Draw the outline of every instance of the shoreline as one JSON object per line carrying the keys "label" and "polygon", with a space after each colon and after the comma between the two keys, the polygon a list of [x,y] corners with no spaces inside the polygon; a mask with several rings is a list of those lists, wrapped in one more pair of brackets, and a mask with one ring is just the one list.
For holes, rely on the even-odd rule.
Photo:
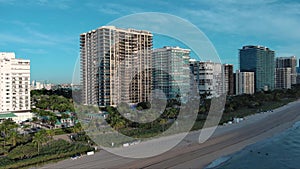
{"label": "shoreline", "polygon": [[294,122],[289,122],[280,126],[274,128],[266,132],[264,136],[263,135],[259,135],[254,142],[245,146],[239,150],[233,151],[233,152],[223,156],[221,156],[217,158],[212,161],[207,165],[203,168],[208,169],[212,169],[217,168],[228,161],[235,155],[242,152],[242,151],[246,151],[249,148],[256,145],[265,143],[270,141],[274,139],[279,137],[284,134],[288,131],[294,128],[296,124],[300,122],[300,116],[293,121]]}
{"label": "shoreline", "polygon": [[232,153],[228,155],[219,157],[213,161],[207,166],[206,165],[205,169],[214,169],[219,167],[230,160],[235,156],[247,151],[251,150],[256,147],[260,147],[270,143],[271,142],[275,139],[282,139],[283,136],[287,134],[287,132],[292,132],[290,131],[295,130],[295,128],[299,126],[300,122],[300,119],[294,123],[293,124],[293,125],[286,129],[278,133],[277,133],[270,137],[259,141],[252,144],[246,146],[240,150]]}
{"label": "shoreline", "polygon": [[[175,147],[167,152],[157,156],[143,159],[131,159],[118,156],[110,153],[103,150],[97,153],[93,156],[87,157],[72,161],[68,160],[61,161],[57,163],[44,166],[43,168],[93,168],[97,166],[101,168],[180,168],[203,168],[207,166],[212,162],[221,157],[227,156],[237,152],[250,145],[269,138],[284,131],[292,126],[295,122],[300,120],[300,112],[296,112],[300,109],[300,100],[295,101],[273,110],[273,112],[260,113],[248,116],[242,122],[228,125],[226,126],[218,126],[211,138],[205,142],[201,144],[195,142],[198,138],[200,130],[191,132]],[[153,143],[159,144],[159,141],[163,140],[171,140],[175,136],[168,136],[154,141]],[[147,142],[139,143],[142,144],[147,144]]]}
{"label": "shoreline", "polygon": [[[263,131],[259,134],[255,136],[233,145],[224,149],[224,151],[220,150],[214,157],[216,158],[206,158],[206,162],[203,161],[202,166],[201,164],[200,168],[205,168],[213,162],[221,158],[230,156],[241,151],[247,147],[257,143],[265,140],[270,139],[279,135],[293,127],[293,126],[296,122],[300,121],[300,112],[295,118],[285,122],[278,124],[271,128]],[[284,111],[289,109],[294,106],[299,105],[300,105],[300,99],[297,100],[289,103],[281,107],[274,109],[273,112],[263,112],[244,117],[246,119],[239,123],[235,124],[231,124],[231,126],[227,128],[227,126],[218,126],[219,130],[217,129],[214,136],[212,137],[220,137],[220,136],[228,134],[230,132],[235,132],[235,130],[239,130],[245,127],[252,126],[259,123],[264,122],[264,120],[268,120],[273,118],[277,118],[279,117],[275,117],[280,114],[284,114]],[[178,166],[174,168],[180,168]],[[184,165],[179,165],[182,166]]]}

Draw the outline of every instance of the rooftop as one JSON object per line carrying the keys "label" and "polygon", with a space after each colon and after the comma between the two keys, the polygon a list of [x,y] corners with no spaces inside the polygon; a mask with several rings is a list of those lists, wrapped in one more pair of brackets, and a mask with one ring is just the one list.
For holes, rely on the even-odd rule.
{"label": "rooftop", "polygon": [[9,118],[18,117],[13,113],[9,112],[7,113],[0,113],[0,119],[4,119]]}
{"label": "rooftop", "polygon": [[260,49],[262,50],[273,51],[268,48],[268,47],[257,45],[245,45],[247,46],[243,46],[242,49],[239,50],[252,49]]}

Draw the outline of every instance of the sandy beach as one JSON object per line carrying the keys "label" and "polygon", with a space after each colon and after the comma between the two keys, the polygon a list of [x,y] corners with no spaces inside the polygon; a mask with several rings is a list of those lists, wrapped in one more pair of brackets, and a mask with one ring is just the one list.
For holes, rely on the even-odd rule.
{"label": "sandy beach", "polygon": [[[223,126],[218,126],[218,127],[211,138],[202,144],[197,143],[200,131],[194,131],[189,133],[182,142],[172,149],[160,155],[151,158],[139,159],[125,158],[110,153],[103,150],[92,156],[85,156],[76,160],[72,160],[68,159],[60,162],[44,166],[43,168],[203,168],[208,165],[214,160],[241,150],[247,146],[257,142],[271,137],[291,127],[295,122],[300,120],[300,100],[290,103],[271,112],[265,112],[249,116],[239,123]],[[149,141],[140,143],[140,145],[134,145],[138,149],[140,147],[146,149],[142,151],[147,151],[147,144],[158,144],[174,140],[175,136],[169,136]]]}

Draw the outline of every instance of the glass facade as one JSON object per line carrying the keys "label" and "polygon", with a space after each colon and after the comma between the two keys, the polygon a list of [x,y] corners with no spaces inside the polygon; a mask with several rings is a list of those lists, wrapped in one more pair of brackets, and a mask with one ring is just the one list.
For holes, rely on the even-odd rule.
{"label": "glass facade", "polygon": [[187,97],[187,93],[189,92],[190,78],[189,62],[190,56],[189,57],[190,51],[189,49],[184,49],[177,47],[166,47],[162,48],[153,50],[152,64],[154,69],[153,74],[153,85],[154,89],[162,90],[167,99],[176,98],[180,96],[182,98]]}
{"label": "glass facade", "polygon": [[239,53],[240,65],[241,72],[254,72],[255,74],[255,87],[256,91],[270,90],[274,90],[275,84],[275,52],[269,49],[269,48],[258,46],[244,46],[240,51]]}

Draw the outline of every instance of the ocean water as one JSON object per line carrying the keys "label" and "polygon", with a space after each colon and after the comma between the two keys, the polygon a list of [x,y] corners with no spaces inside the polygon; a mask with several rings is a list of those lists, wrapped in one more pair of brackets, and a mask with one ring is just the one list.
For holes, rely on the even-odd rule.
{"label": "ocean water", "polygon": [[219,158],[210,164],[207,168],[220,169],[300,169],[300,121],[296,123],[291,128],[271,138],[257,143],[249,146],[238,152],[229,156]]}

